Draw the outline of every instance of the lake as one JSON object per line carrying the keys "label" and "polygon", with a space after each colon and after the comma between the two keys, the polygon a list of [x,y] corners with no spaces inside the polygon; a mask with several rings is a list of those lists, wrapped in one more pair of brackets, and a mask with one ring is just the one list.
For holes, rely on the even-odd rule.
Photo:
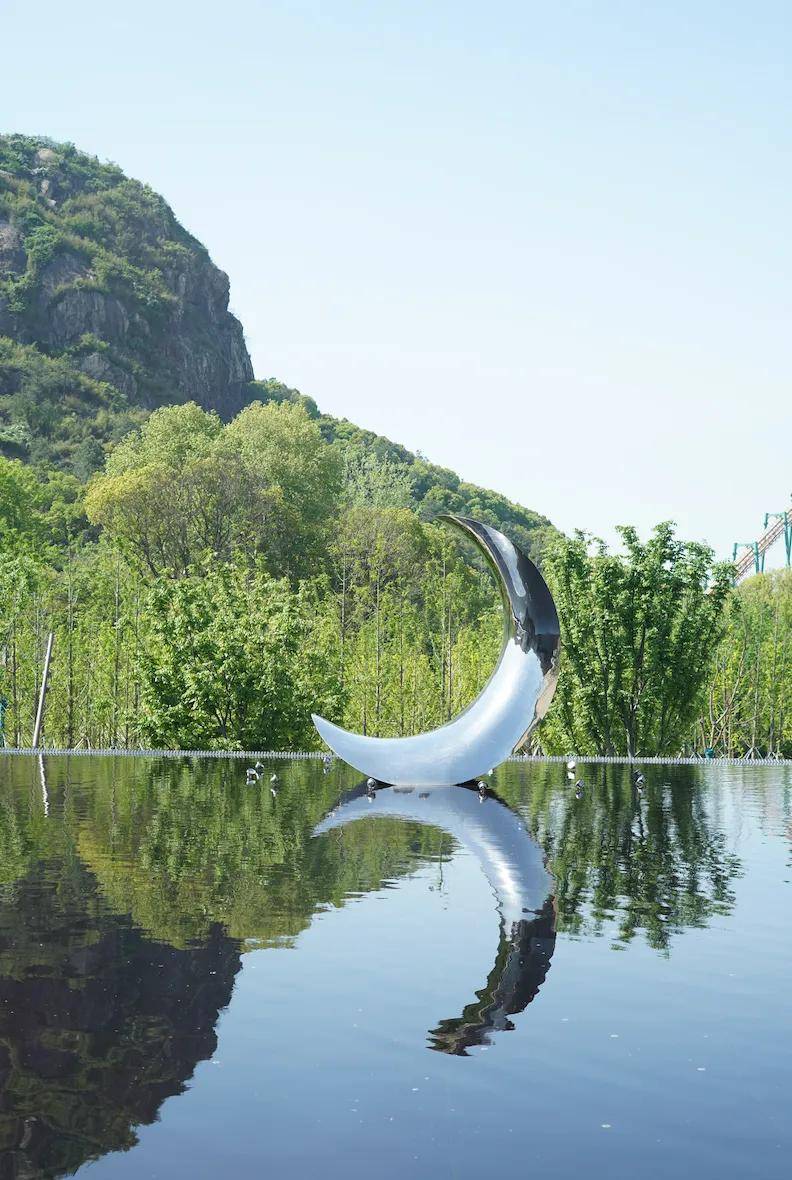
{"label": "lake", "polygon": [[169,1177],[484,1177],[502,1173],[579,1177],[789,1177],[792,1149],[792,767],[646,766],[642,791],[626,766],[579,766],[584,785],[577,793],[559,764],[506,764],[495,773],[488,798],[458,787],[432,792],[380,790],[372,799],[350,768],[313,761],[272,762],[251,787],[241,760],[0,756],[0,1177]]}

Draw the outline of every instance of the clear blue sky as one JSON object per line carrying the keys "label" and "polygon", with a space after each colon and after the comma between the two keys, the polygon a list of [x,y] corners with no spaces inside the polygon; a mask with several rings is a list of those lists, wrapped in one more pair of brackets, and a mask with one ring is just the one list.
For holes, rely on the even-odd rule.
{"label": "clear blue sky", "polygon": [[580,526],[611,538],[614,523],[676,519],[684,536],[706,539],[727,557],[733,540],[754,537],[763,512],[789,504],[792,347],[792,24],[786,3],[477,3],[216,1],[108,3],[0,0],[0,128],[72,141],[155,186],[231,277],[232,307],[243,321],[257,376],[275,376],[315,397],[323,409],[381,432],[552,517],[564,529]]}

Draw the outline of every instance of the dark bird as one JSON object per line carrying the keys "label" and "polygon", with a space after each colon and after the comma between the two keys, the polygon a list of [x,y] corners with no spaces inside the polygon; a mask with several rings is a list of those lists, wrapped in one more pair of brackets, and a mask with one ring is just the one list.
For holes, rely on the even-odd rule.
{"label": "dark bird", "polygon": [[584,792],[584,784],[582,780],[578,780],[575,786],[575,797],[578,799],[582,799]]}

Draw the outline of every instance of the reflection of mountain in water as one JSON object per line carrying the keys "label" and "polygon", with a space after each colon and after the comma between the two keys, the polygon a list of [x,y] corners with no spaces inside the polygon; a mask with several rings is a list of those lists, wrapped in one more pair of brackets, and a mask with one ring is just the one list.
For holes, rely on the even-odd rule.
{"label": "reflection of mountain in water", "polygon": [[[102,760],[87,764],[96,778],[75,782],[66,760],[52,760],[48,769],[48,812],[43,811],[37,765],[17,760],[4,783],[0,809],[0,1180],[60,1176],[101,1155],[135,1145],[135,1127],[153,1122],[164,1100],[183,1091],[197,1064],[214,1054],[218,1012],[228,1004],[240,962],[240,940],[225,933],[229,924],[260,946],[292,938],[309,924],[314,913],[410,871],[437,834],[415,825],[392,822],[373,843],[366,831],[346,842],[310,840],[312,822],[326,807],[309,776],[295,774],[273,806],[269,792],[247,790],[237,777],[181,765],[148,763],[143,777],[131,760],[121,766]],[[323,794],[332,800],[338,789],[327,783]]]}
{"label": "reflection of mountain in water", "polygon": [[465,1055],[469,1047],[489,1043],[490,1032],[514,1029],[509,1017],[522,1011],[533,1000],[546,977],[555,944],[555,910],[551,879],[547,874],[541,849],[529,836],[517,814],[492,793],[482,800],[477,791],[460,786],[416,790],[401,788],[381,788],[373,799],[363,784],[347,794],[315,830],[317,836],[369,817],[391,817],[437,827],[449,833],[479,864],[494,893],[499,917],[499,937],[494,965],[475,1002],[467,1005],[460,1017],[444,1020],[429,1035],[431,1048],[454,1055]]}
{"label": "reflection of mountain in water", "polygon": [[239,947],[216,926],[202,945],[181,949],[148,939],[124,919],[108,913],[89,874],[76,863],[43,862],[3,895],[0,914],[0,1177],[56,1176],[72,1171],[85,1161],[135,1144],[134,1126],[153,1122],[164,1099],[182,1092],[197,1063],[210,1057],[216,1048],[215,1026],[219,1011],[228,1003],[240,961]]}
{"label": "reflection of mountain in water", "polygon": [[[430,1047],[458,1056],[483,1043],[532,1001],[545,980],[559,929],[615,929],[623,940],[641,932],[664,951],[675,934],[729,910],[738,862],[730,855],[696,768],[651,768],[642,797],[633,790],[626,770],[587,771],[585,795],[577,799],[555,767],[505,767],[499,773],[499,789],[510,805],[457,788],[420,792],[381,791],[371,803],[360,790],[336,802],[349,775],[337,765],[329,775],[310,762],[274,766],[282,779],[274,800],[267,785],[245,787],[243,764],[166,760],[46,758],[47,810],[37,763],[23,759],[3,760],[0,788],[0,1179],[59,1175],[94,1157],[135,1143],[135,1127],[152,1121],[165,1098],[183,1090],[198,1062],[213,1054],[217,1013],[228,1003],[245,941],[261,946],[293,941],[318,912],[391,883],[437,855],[445,831],[481,865],[495,894],[498,914],[493,916],[493,962],[486,982],[458,1016],[439,1021],[429,1034]],[[544,867],[543,852],[550,858],[554,881]]]}

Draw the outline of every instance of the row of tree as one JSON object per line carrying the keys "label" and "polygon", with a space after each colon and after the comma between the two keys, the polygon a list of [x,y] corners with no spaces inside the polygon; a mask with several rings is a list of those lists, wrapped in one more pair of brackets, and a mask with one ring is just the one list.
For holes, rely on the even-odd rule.
{"label": "row of tree", "polygon": [[193,405],[159,411],[114,451],[103,474],[84,490],[74,478],[58,474],[43,482],[19,462],[0,461],[1,688],[7,744],[25,745],[31,737],[47,633],[54,631],[55,645],[46,726],[47,741],[62,746],[303,747],[317,743],[309,715],[316,710],[371,733],[413,732],[442,723],[479,689],[496,657],[499,628],[491,584],[443,527],[422,521],[414,510],[409,480],[399,467],[348,446],[330,446],[300,405],[252,405],[228,426]]}
{"label": "row of tree", "polygon": [[[229,425],[193,404],[160,409],[110,453],[103,471],[84,486],[76,477],[0,459],[0,697],[5,703],[5,741],[16,747],[30,742],[47,635],[54,631],[55,649],[46,725],[47,743],[70,747],[307,748],[318,741],[309,717],[313,710],[364,733],[386,736],[424,731],[449,719],[479,692],[497,659],[501,633],[500,610],[491,580],[476,553],[418,510],[413,469],[347,439],[329,442],[302,403],[251,404]],[[730,567],[714,566],[709,549],[677,540],[670,525],[661,525],[644,544],[631,529],[623,529],[624,552],[617,555],[580,534],[544,547],[543,569],[553,589],[562,622],[563,666],[555,703],[534,742],[547,752],[673,753],[695,744],[724,752],[788,751],[790,578],[758,578],[732,595]]]}
{"label": "row of tree", "polygon": [[718,649],[700,709],[696,732],[700,745],[722,751],[759,757],[777,755],[792,756],[792,738],[790,713],[792,703],[792,571],[786,569],[756,576],[745,581],[731,599],[725,636]]}

